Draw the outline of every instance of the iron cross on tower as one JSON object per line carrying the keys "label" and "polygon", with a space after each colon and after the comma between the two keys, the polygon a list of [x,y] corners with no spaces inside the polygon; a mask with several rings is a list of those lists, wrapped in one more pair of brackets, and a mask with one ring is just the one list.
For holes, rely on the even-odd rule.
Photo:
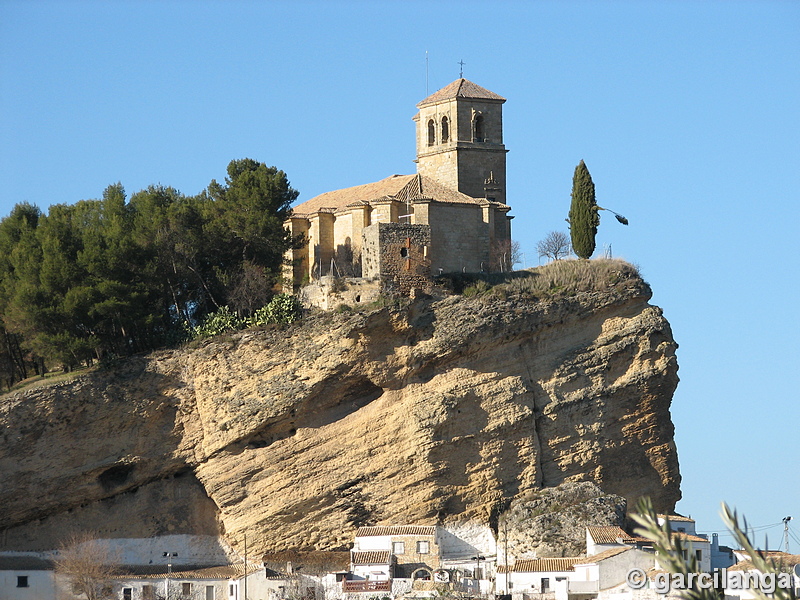
{"label": "iron cross on tower", "polygon": [[466,63],[461,59],[458,64],[460,65],[460,78],[463,78],[463,67]]}

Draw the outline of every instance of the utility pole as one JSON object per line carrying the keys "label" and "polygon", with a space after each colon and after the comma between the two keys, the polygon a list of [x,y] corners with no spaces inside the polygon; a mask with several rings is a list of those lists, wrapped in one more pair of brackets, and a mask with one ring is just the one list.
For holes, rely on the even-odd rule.
{"label": "utility pole", "polygon": [[509,571],[508,564],[508,525],[507,520],[504,520],[504,525],[503,529],[504,533],[504,544],[505,582],[505,588],[504,590],[505,594],[509,594],[509,582],[508,580],[509,576],[508,571]]}
{"label": "utility pole", "polygon": [[784,532],[785,552],[789,555],[789,538],[788,523],[792,520],[792,516],[788,516],[783,519],[784,527]]}
{"label": "utility pole", "polygon": [[166,557],[168,560],[167,568],[168,567],[167,573],[165,579],[165,599],[169,600],[169,581],[171,573],[172,563],[171,559],[178,556],[178,552],[164,552],[162,557]]}

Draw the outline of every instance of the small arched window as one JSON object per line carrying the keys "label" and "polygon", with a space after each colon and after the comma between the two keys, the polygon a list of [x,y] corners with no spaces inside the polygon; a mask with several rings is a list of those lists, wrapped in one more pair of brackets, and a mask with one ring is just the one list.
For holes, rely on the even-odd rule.
{"label": "small arched window", "polygon": [[432,118],[428,123],[428,141],[427,139],[428,146],[433,146],[435,143],[435,124]]}
{"label": "small arched window", "polygon": [[443,144],[449,142],[449,121],[447,117],[443,115],[441,125],[441,140]]}
{"label": "small arched window", "polygon": [[473,137],[474,141],[479,142],[485,142],[484,123],[483,117],[481,114],[477,114],[474,119],[473,125],[474,127]]}

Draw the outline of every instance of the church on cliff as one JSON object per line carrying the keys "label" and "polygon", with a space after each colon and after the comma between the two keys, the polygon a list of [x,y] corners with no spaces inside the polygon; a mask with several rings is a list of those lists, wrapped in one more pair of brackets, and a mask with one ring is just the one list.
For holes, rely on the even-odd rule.
{"label": "church on cliff", "polygon": [[506,150],[503,143],[502,110],[504,98],[462,77],[417,103],[416,126],[416,174],[391,176],[376,182],[324,193],[296,206],[285,224],[293,235],[303,234],[308,244],[289,252],[287,279],[297,285],[329,275],[363,277],[385,276],[394,272],[412,272],[421,276],[451,272],[478,272],[504,269],[511,241],[509,206],[506,197]]}

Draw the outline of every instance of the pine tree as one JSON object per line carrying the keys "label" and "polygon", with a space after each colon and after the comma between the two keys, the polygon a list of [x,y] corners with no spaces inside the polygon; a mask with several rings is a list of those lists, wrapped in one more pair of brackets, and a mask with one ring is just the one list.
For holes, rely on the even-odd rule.
{"label": "pine tree", "polygon": [[595,188],[590,174],[583,160],[581,160],[574,173],[569,218],[572,247],[577,256],[584,259],[590,258],[595,249],[595,238],[599,221],[598,210],[595,197]]}

